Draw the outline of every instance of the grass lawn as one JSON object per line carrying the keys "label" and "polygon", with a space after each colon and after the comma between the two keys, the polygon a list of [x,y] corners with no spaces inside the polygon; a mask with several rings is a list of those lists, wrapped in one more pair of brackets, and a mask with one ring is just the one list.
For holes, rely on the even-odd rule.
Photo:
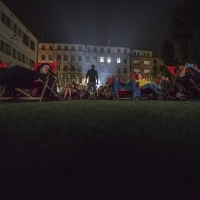
{"label": "grass lawn", "polygon": [[37,102],[0,102],[0,188],[3,199],[57,199],[75,199],[92,199],[96,200],[135,199],[141,200],[146,199],[200,199],[200,105],[200,101],[160,101],[156,100],[132,101],[127,100],[112,101],[98,100],[94,101],[84,100],[73,101]]}

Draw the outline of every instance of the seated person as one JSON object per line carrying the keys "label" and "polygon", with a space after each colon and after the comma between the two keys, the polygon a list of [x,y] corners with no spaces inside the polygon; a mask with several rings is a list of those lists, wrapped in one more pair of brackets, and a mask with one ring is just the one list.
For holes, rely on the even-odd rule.
{"label": "seated person", "polygon": [[143,72],[138,72],[138,80],[135,81],[138,83],[140,89],[150,89],[154,91],[155,92],[157,92],[161,89],[159,85],[155,83],[151,83],[151,82],[143,78],[142,73]]}
{"label": "seated person", "polygon": [[137,100],[141,99],[137,97],[138,95],[138,88],[135,80],[132,80],[127,84],[120,83],[120,78],[116,77],[117,78],[114,78],[113,84],[113,88],[112,90],[113,94],[113,98],[117,100],[118,98],[118,90],[131,90],[132,92],[132,98],[133,100]]}
{"label": "seated person", "polygon": [[[0,73],[0,86],[3,86],[12,83],[16,83],[20,81],[24,83],[28,83],[29,84],[33,82],[36,80],[40,79],[44,81],[45,81],[50,68],[51,68],[49,64],[45,63],[43,63],[34,71],[32,70],[18,65],[7,68]],[[47,85],[51,86],[53,83],[53,78],[50,78],[49,80],[49,84]]]}
{"label": "seated person", "polygon": [[71,83],[73,84],[68,84],[66,87],[63,99],[61,100],[65,100],[67,95],[69,95],[68,101],[69,100],[71,100],[72,92],[72,91],[78,89],[76,87],[76,83],[74,82]]}
{"label": "seated person", "polygon": [[[176,67],[175,72],[176,73],[175,78],[176,79],[183,77],[192,73],[186,70],[187,68],[187,62],[184,67],[183,65],[181,66]],[[197,66],[198,65],[194,65],[193,67],[194,71],[195,71],[193,76],[191,76],[192,80],[197,84],[200,84],[200,71]]]}

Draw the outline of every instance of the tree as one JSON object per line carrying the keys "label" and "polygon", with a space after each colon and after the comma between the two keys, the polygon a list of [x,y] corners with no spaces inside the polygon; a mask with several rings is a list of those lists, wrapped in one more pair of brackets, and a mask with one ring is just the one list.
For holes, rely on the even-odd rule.
{"label": "tree", "polygon": [[160,58],[162,61],[164,65],[173,65],[175,61],[175,51],[174,46],[172,41],[168,39],[166,39],[163,43],[162,45]]}
{"label": "tree", "polygon": [[200,1],[192,0],[185,0],[184,2],[175,6],[172,12],[169,28],[169,34],[170,38],[177,47],[178,45],[178,51],[177,49],[179,65],[180,64],[184,64],[186,62],[192,62],[198,64],[200,64],[200,56],[199,58],[200,52],[200,25],[199,21],[200,15]]}

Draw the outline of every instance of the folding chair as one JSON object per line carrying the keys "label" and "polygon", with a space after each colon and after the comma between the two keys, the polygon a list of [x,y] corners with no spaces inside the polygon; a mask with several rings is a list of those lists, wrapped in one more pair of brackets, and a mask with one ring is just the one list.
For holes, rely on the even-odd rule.
{"label": "folding chair", "polygon": [[[9,84],[5,86],[0,95],[0,100],[37,100],[40,102],[44,100],[52,100],[56,99],[60,100],[60,99],[56,91],[55,90],[56,84],[58,81],[57,72],[59,64],[55,62],[56,63],[47,63],[49,64],[51,69],[50,69],[48,73],[45,81],[44,81],[40,79],[34,81],[34,82],[28,84],[20,81],[14,84]],[[16,97],[6,97],[5,94],[7,90],[9,90],[12,89],[18,92],[18,96]],[[34,72],[42,63],[35,63],[33,67]],[[51,86],[48,85],[50,77],[52,80],[53,78],[53,82]]]}
{"label": "folding chair", "polygon": [[[200,90],[199,88],[192,79],[193,73],[191,73],[183,77],[179,78],[178,78],[175,80],[176,82],[183,91],[185,98],[192,98],[192,97],[196,92],[200,94]],[[167,100],[171,98],[176,98],[175,96],[177,91],[174,89],[170,89],[172,90],[167,90],[168,94],[167,92],[167,98],[168,96]],[[176,66],[166,66],[167,69],[171,75],[172,76],[174,77],[175,76],[175,72]]]}
{"label": "folding chair", "polygon": [[[125,90],[119,89],[118,92],[118,99],[124,99],[125,100],[132,99],[132,90]],[[108,78],[108,82],[111,84],[113,84],[114,78]],[[120,84],[123,84],[123,80],[124,79],[120,78]]]}
{"label": "folding chair", "polygon": [[[153,99],[154,97],[154,92],[150,89],[145,89],[141,88],[140,91],[140,96],[141,94],[140,98],[143,100],[148,99]],[[138,77],[136,73],[135,73],[132,74],[132,79],[136,81],[137,83]],[[145,79],[147,78],[146,74],[142,74],[142,78]]]}

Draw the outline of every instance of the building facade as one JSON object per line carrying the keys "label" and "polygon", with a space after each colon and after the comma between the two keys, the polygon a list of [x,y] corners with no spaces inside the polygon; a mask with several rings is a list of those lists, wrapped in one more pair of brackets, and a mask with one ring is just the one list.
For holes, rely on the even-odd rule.
{"label": "building facade", "polygon": [[0,58],[1,62],[11,62],[11,65],[20,65],[29,68],[31,68],[34,62],[37,62],[37,56],[38,52],[37,51],[38,41],[36,38],[23,24],[5,4],[0,0]]}
{"label": "building facade", "polygon": [[159,66],[161,63],[160,59],[157,57],[153,56],[153,52],[151,51],[141,50],[135,49],[131,49],[131,59],[130,64],[131,62],[130,72],[131,74],[136,72],[136,73],[140,71],[146,74],[150,77],[150,73],[152,68],[154,65]]}
{"label": "building facade", "polygon": [[92,45],[76,44],[54,43],[38,43],[38,61],[43,63],[48,62],[60,62],[59,73],[60,88],[64,87],[68,83],[75,82],[81,84],[85,84],[85,77],[88,69],[90,69],[92,64],[94,64],[99,76],[99,84],[105,83],[108,77],[122,77],[124,82],[127,83],[130,79],[130,48],[124,47],[99,46]]}

